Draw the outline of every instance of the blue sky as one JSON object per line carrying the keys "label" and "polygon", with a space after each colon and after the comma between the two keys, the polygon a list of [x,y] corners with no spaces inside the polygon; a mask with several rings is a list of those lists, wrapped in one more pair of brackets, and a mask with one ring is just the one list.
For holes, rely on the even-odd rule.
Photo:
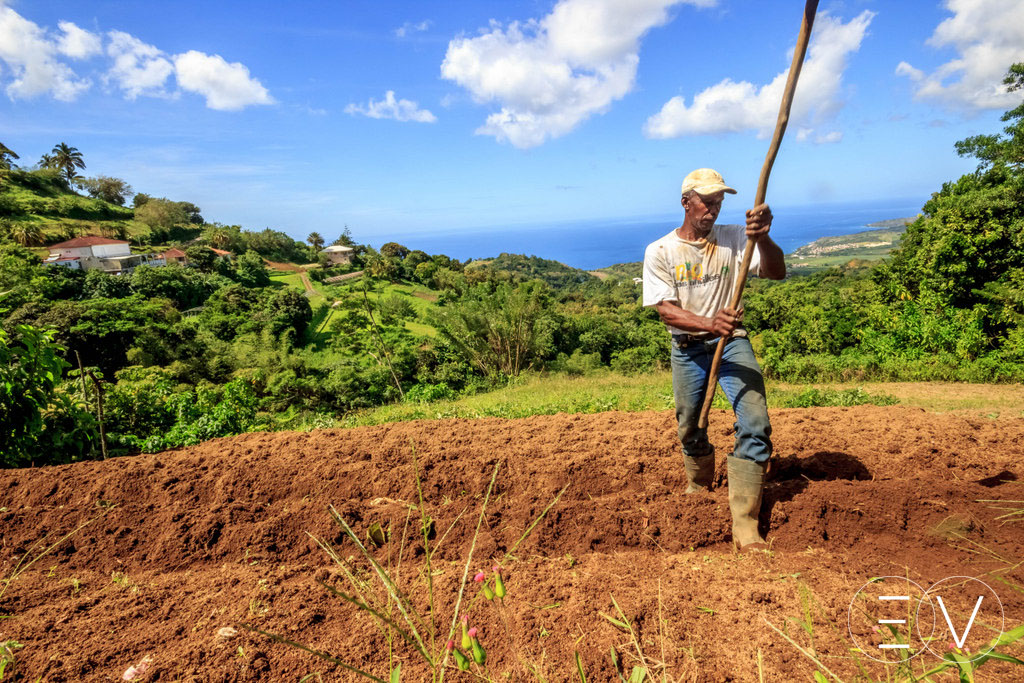
{"label": "blue sky", "polygon": [[[124,177],[137,191],[197,203],[206,219],[256,229],[273,226],[301,239],[315,229],[331,241],[347,224],[360,241],[387,242],[388,235],[669,214],[677,209],[679,181],[693,167],[716,167],[740,193],[723,212],[723,220],[735,219],[752,200],[804,3],[720,0],[617,0],[390,2],[78,2],[0,0],[0,140],[30,164],[61,140],[84,152],[88,174]],[[1020,101],[1021,93],[1002,93],[999,82],[1011,62],[1024,60],[1024,4],[1016,0],[822,1],[789,129],[769,185],[768,201],[777,207],[851,201],[920,200],[975,165],[954,153],[953,142],[974,133],[999,131],[999,115]]]}

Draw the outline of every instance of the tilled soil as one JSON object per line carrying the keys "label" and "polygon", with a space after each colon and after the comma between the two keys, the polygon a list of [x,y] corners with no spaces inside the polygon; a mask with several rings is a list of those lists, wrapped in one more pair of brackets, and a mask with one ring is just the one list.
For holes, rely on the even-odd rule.
{"label": "tilled soil", "polygon": [[[0,471],[0,576],[11,577],[18,563],[86,524],[11,582],[0,603],[0,641],[18,641],[16,681],[111,681],[148,656],[148,668],[136,681],[243,681],[357,680],[355,673],[241,627],[246,624],[322,651],[386,680],[390,657],[403,664],[403,681],[431,680],[425,661],[397,636],[390,650],[385,628],[326,589],[355,592],[345,572],[313,539],[332,545],[357,580],[367,580],[372,600],[387,606],[380,583],[328,512],[331,504],[363,539],[372,523],[381,523],[389,542],[373,552],[429,623],[429,595],[413,455],[415,449],[426,514],[430,516],[436,640],[423,630],[426,649],[437,652],[446,639],[470,549],[470,576],[500,562],[509,592],[502,604],[486,602],[470,580],[460,609],[479,630],[489,658],[474,674],[502,681],[575,681],[577,651],[590,681],[618,681],[611,647],[625,672],[644,661],[651,671],[682,681],[807,681],[824,668],[843,681],[893,678],[901,669],[873,661],[870,647],[857,650],[846,625],[851,601],[863,583],[880,576],[906,577],[925,588],[949,576],[979,577],[999,595],[1007,631],[1024,621],[1024,531],[1006,501],[1024,501],[1024,419],[972,419],[905,408],[858,407],[772,410],[776,453],[762,513],[772,552],[738,554],[732,550],[725,465],[733,440],[731,413],[714,412],[709,432],[720,460],[715,491],[684,497],[685,479],[672,412],[540,416],[531,418],[421,421],[355,429],[246,434],[171,452],[56,467]],[[964,647],[968,652],[999,634],[988,601]],[[979,670],[978,680],[1022,680],[1012,664],[992,661]],[[926,651],[912,662],[917,673],[942,662]],[[474,534],[495,464],[498,472],[478,534]],[[523,540],[519,540],[563,488],[564,493]],[[448,670],[447,680],[480,680],[471,674]],[[636,640],[608,618],[632,624]],[[1003,650],[1022,658],[1018,644]]]}

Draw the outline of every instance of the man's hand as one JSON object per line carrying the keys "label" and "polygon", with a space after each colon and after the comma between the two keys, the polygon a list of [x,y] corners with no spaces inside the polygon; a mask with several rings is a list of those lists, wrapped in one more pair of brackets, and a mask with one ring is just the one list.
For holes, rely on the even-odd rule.
{"label": "man's hand", "polygon": [[767,204],[763,203],[746,212],[746,234],[748,238],[758,242],[764,237],[768,235],[773,217],[770,209]]}
{"label": "man's hand", "polygon": [[728,338],[740,323],[742,319],[742,308],[739,312],[735,309],[727,307],[721,310],[711,318],[709,328],[712,334],[719,337]]}

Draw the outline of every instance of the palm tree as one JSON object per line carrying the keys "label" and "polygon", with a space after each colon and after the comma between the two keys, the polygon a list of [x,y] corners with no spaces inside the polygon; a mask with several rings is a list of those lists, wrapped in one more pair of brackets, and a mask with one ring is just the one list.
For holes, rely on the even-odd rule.
{"label": "palm tree", "polygon": [[82,153],[76,148],[70,147],[65,143],[61,142],[50,151],[53,157],[55,167],[61,170],[69,185],[78,177],[76,169],[84,169],[86,166],[84,162]]}
{"label": "palm tree", "polygon": [[44,234],[40,227],[34,224],[23,222],[18,222],[11,228],[10,233],[12,239],[22,246],[27,247],[38,246],[44,243],[45,239]]}
{"label": "palm tree", "polygon": [[312,232],[307,236],[306,241],[311,244],[316,252],[320,251],[324,244],[324,238],[317,232]]}
{"label": "palm tree", "polygon": [[0,143],[0,169],[9,170],[11,167],[11,160],[20,158],[16,153],[1,142]]}
{"label": "palm tree", "polygon": [[55,168],[55,158],[53,155],[44,153],[41,157],[38,163],[40,168]]}

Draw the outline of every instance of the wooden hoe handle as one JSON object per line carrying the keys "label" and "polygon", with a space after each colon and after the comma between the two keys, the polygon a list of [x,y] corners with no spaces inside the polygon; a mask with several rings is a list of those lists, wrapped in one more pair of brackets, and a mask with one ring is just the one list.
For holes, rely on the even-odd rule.
{"label": "wooden hoe handle", "polygon": [[[795,90],[806,52],[819,0],[807,0],[804,11],[801,26],[777,120],[775,131],[760,175],[754,206],[760,205],[765,201],[768,179],[782,140],[788,121]],[[719,369],[724,348],[727,340],[723,338],[717,346],[710,370],[705,398],[697,426],[702,429],[708,427],[708,417],[715,394]],[[753,239],[747,239],[742,264],[736,275],[734,291],[730,306],[735,309],[739,308],[755,246]]]}

